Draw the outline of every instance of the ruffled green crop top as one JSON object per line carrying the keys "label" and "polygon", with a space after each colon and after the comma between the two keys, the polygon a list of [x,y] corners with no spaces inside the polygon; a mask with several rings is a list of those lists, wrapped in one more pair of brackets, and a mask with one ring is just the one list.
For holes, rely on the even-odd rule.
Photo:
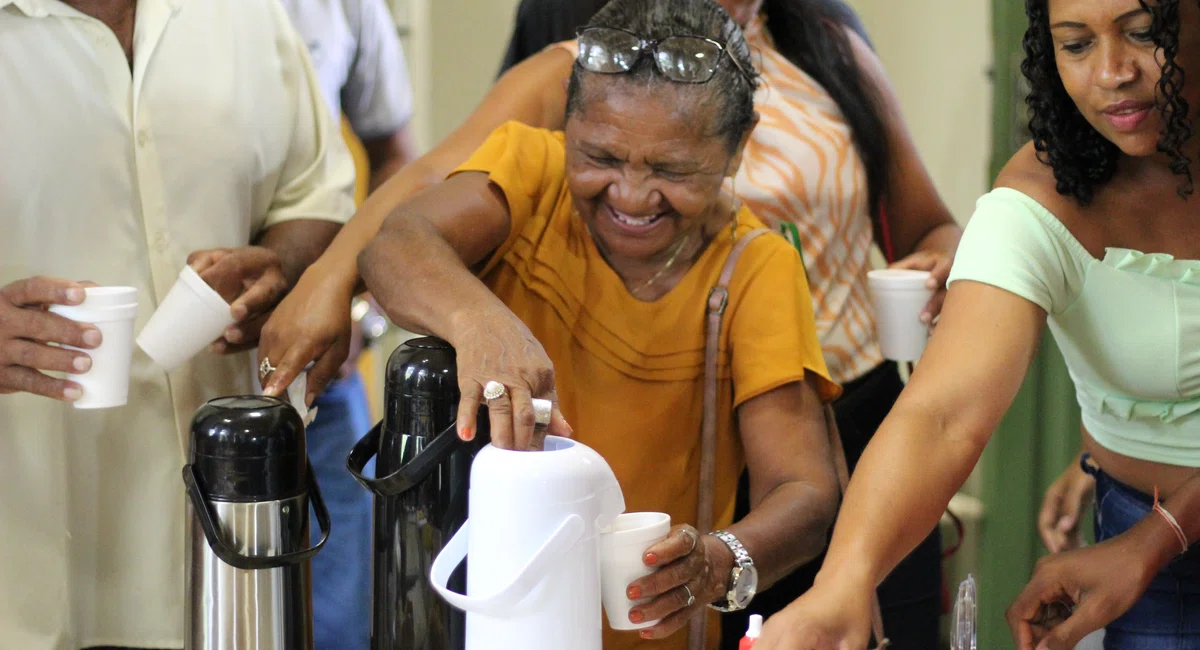
{"label": "ruffled green crop top", "polygon": [[960,243],[949,281],[972,280],[996,286],[1034,302],[1048,312],[1048,325],[1066,360],[1076,391],[1084,426],[1098,443],[1113,451],[1137,459],[1200,468],[1200,261],[1109,247],[1103,260],[1094,258],[1053,214],[1035,200],[1013,189],[999,188],[982,197]]}

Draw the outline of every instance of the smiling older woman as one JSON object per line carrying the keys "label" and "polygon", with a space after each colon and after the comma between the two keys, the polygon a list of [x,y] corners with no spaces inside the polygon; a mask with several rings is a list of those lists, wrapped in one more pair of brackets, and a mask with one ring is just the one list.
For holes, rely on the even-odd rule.
{"label": "smiling older woman", "polygon": [[[457,350],[462,399],[458,432],[466,439],[474,435],[472,418],[489,381],[504,385],[488,399],[493,444],[521,449],[534,447],[530,398],[549,397],[557,406],[550,433],[569,434],[600,452],[615,470],[630,510],[667,511],[677,525],[665,542],[649,549],[645,561],[657,571],[629,586],[630,598],[648,600],[630,613],[631,621],[663,619],[640,637],[668,637],[709,607],[744,606],[753,585],[737,584],[755,573],[763,586],[820,553],[835,508],[838,492],[821,406],[840,391],[826,376],[800,256],[784,239],[772,233],[749,241],[735,269],[720,338],[719,388],[713,520],[724,536],[695,534],[702,415],[707,297],[738,240],[762,224],[725,191],[756,118],[752,101],[757,81],[740,27],[711,0],[617,0],[596,16],[581,38],[582,50],[571,79],[565,132],[552,132],[512,123],[503,126],[446,181],[427,189],[397,208],[359,259],[364,279],[381,306],[402,326],[446,338]],[[732,522],[737,477],[748,463],[754,508],[743,520]],[[607,631],[605,649],[635,647],[639,634]],[[680,633],[655,648],[683,648],[686,636]],[[710,616],[709,648],[717,645],[716,616]],[[750,555],[736,563],[732,547],[740,543]]]}

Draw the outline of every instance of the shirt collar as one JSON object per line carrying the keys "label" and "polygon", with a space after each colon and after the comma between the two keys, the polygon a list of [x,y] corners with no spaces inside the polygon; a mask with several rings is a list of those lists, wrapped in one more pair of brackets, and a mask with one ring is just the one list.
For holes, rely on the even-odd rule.
{"label": "shirt collar", "polygon": [[84,15],[66,4],[57,0],[0,0],[0,10],[10,5],[14,6],[29,17],[34,18],[43,18],[51,15],[60,16],[79,16]]}
{"label": "shirt collar", "polygon": [[[5,10],[9,5],[14,6],[29,17],[38,18],[45,17],[49,15],[74,16],[80,14],[70,6],[56,0],[0,0],[0,10]],[[178,11],[186,0],[166,0],[166,4],[174,11]]]}

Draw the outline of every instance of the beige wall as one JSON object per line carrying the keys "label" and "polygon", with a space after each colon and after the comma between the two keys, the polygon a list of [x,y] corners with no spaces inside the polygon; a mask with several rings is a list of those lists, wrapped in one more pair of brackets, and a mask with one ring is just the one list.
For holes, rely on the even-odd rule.
{"label": "beige wall", "polygon": [[970,216],[976,199],[989,188],[987,173],[991,142],[991,86],[987,74],[992,59],[991,4],[988,0],[847,0],[861,15],[900,99],[903,112],[920,154],[938,189],[957,219],[964,220]]}
{"label": "beige wall", "polygon": [[494,81],[508,40],[517,0],[391,0],[402,22],[407,22],[411,33],[405,45],[413,75],[414,90],[417,98],[414,125],[421,149],[427,149],[446,135],[467,117]]}

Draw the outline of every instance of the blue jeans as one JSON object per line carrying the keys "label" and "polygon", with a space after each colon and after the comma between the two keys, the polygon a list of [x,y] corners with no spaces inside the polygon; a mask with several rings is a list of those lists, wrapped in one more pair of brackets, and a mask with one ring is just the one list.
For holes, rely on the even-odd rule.
{"label": "blue jeans", "polygon": [[332,530],[325,546],[312,560],[314,634],[316,650],[368,650],[370,633],[372,497],[368,491],[354,481],[346,466],[346,458],[356,441],[369,431],[372,425],[363,380],[356,374],[333,383],[315,401],[317,416],[307,431],[307,449],[321,491],[331,516]]}
{"label": "blue jeans", "polygon": [[[1194,548],[1167,565],[1152,581],[1144,595],[1123,615],[1108,625],[1105,632],[1104,647],[1109,650],[1200,650],[1200,555]],[[1085,455],[1083,469],[1096,478],[1095,534],[1097,542],[1113,538],[1128,530],[1143,518],[1152,514],[1154,498],[1121,483],[1089,464]]]}

